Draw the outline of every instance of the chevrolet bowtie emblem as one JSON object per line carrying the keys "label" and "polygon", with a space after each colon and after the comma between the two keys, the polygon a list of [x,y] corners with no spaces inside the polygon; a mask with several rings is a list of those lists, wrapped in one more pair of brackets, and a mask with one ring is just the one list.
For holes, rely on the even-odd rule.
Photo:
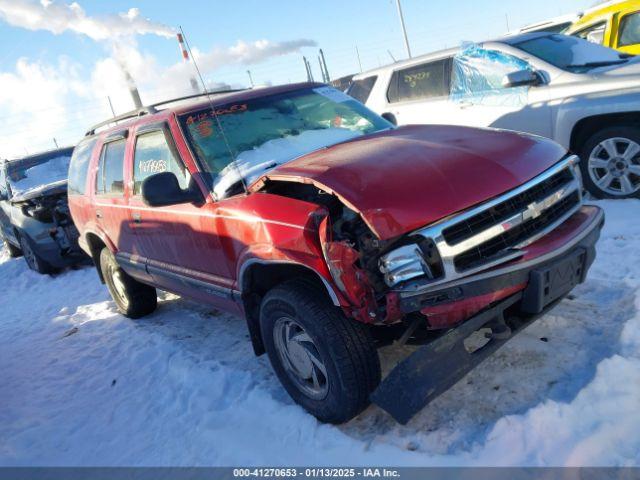
{"label": "chevrolet bowtie emblem", "polygon": [[544,208],[545,208],[543,203],[535,203],[535,202],[528,205],[526,210],[523,213],[523,220],[531,219],[535,219],[539,217],[543,212]]}

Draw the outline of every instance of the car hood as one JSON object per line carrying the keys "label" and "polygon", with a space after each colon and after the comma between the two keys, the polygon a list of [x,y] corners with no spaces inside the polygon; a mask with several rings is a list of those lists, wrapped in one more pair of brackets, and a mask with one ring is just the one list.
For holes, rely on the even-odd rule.
{"label": "car hood", "polygon": [[310,153],[275,168],[253,183],[249,190],[258,191],[266,180],[311,183],[321,189],[336,195],[350,208],[359,213],[379,239],[391,239],[485,201],[510,190],[533,178],[560,160],[567,153],[560,145],[540,137],[500,130],[449,126],[420,126],[414,125],[397,128],[342,143]]}
{"label": "car hood", "polygon": [[11,203],[19,203],[31,200],[40,197],[44,197],[62,194],[67,191],[67,180],[62,180],[54,183],[43,185],[26,190],[14,195],[11,199]]}

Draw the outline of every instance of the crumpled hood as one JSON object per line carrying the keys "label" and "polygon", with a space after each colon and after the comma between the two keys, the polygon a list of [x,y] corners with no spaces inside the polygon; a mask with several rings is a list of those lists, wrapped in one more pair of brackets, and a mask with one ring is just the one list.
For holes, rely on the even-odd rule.
{"label": "crumpled hood", "polygon": [[67,180],[62,180],[54,183],[43,185],[23,191],[11,198],[11,203],[20,203],[40,197],[44,197],[62,194],[67,191]]}
{"label": "crumpled hood", "polygon": [[251,190],[258,190],[264,180],[312,183],[324,190],[337,195],[350,208],[360,213],[363,219],[380,239],[390,239],[422,227],[508,191],[533,178],[559,161],[567,153],[560,145],[540,137],[500,130],[436,125],[413,125],[386,131],[342,143],[310,153],[273,169],[252,185]]}

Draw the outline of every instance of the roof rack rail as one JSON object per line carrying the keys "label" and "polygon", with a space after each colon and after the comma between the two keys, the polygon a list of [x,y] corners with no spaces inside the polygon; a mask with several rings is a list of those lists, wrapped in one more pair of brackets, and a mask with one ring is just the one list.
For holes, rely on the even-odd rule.
{"label": "roof rack rail", "polygon": [[113,124],[132,118],[138,117],[143,115],[156,113],[158,111],[152,106],[147,106],[116,116],[104,121],[97,124],[92,127],[86,132],[85,136],[89,136],[94,135],[96,130],[99,128]]}
{"label": "roof rack rail", "polygon": [[158,113],[156,107],[180,101],[187,100],[212,95],[217,95],[238,92],[248,90],[247,88],[242,88],[240,89],[234,89],[211,91],[174,98],[155,103],[114,117],[94,125],[91,129],[86,132],[85,136],[89,136],[94,135],[96,130],[102,127],[129,119],[149,114]]}
{"label": "roof rack rail", "polygon": [[211,91],[180,97],[178,97],[163,101],[149,105],[154,108],[159,106],[168,104],[180,101],[186,100],[212,95],[218,95],[238,92],[242,91],[249,90],[248,88],[242,88],[238,89],[232,89]]}

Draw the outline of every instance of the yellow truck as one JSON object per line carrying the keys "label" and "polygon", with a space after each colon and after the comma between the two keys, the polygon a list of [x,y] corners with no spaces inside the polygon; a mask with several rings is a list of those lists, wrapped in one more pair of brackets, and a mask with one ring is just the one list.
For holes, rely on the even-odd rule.
{"label": "yellow truck", "polygon": [[635,55],[640,54],[640,0],[627,0],[623,1],[610,1],[597,6],[584,12],[579,19],[572,24],[565,33],[579,37],[627,53]]}

